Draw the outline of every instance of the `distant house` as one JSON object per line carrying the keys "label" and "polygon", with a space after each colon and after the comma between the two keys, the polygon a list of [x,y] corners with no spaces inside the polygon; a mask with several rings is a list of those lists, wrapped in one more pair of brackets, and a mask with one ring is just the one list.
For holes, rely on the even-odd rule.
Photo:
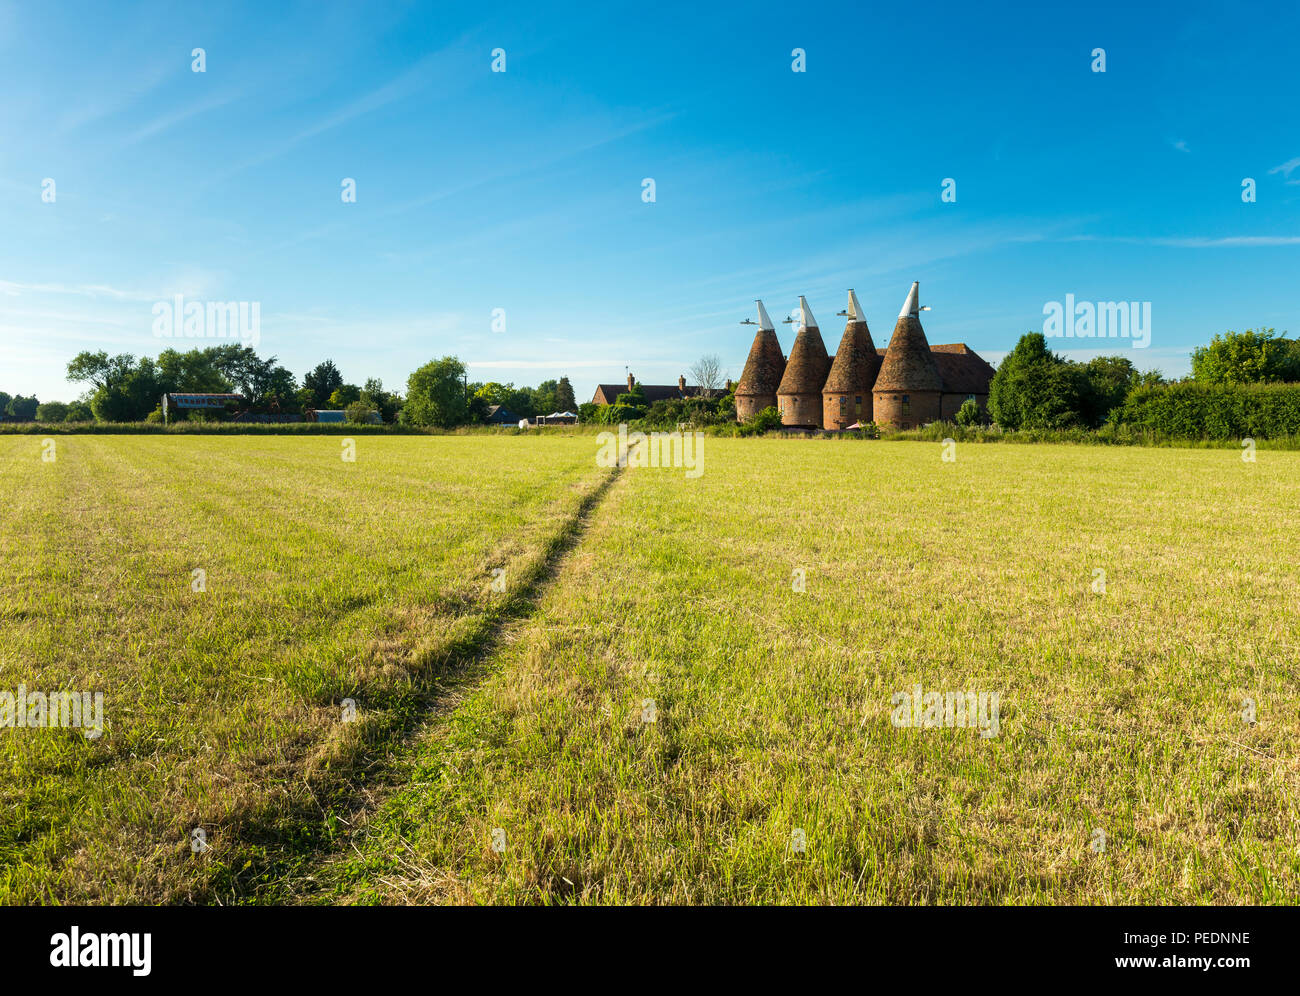
{"label": "distant house", "polygon": [[509,425],[518,424],[519,417],[501,405],[491,405],[488,409],[487,422],[490,424]]}
{"label": "distant house", "polygon": [[[680,400],[690,398],[719,398],[726,392],[720,389],[708,389],[695,385],[687,385],[684,376],[679,376],[677,385],[640,385],[648,404],[663,400]],[[591,402],[598,405],[613,405],[620,394],[629,393],[636,384],[634,376],[628,373],[626,384],[599,384]]]}

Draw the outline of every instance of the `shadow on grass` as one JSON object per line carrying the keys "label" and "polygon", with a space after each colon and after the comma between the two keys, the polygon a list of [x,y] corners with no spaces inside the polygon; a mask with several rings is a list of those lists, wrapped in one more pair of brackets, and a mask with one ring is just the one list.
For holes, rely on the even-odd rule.
{"label": "shadow on grass", "polygon": [[362,689],[357,698],[369,721],[359,736],[350,737],[326,763],[308,764],[297,772],[297,786],[289,796],[258,803],[227,818],[220,831],[231,840],[226,861],[216,867],[211,878],[183,902],[257,903],[311,900],[302,893],[313,891],[310,870],[342,844],[354,815],[373,806],[375,791],[395,782],[388,768],[391,757],[449,694],[482,678],[508,624],[534,615],[547,588],[554,583],[565,557],[584,536],[589,519],[621,474],[617,468],[583,498],[576,509],[543,547],[533,566],[499,600],[489,604],[469,633],[417,661],[400,683]]}

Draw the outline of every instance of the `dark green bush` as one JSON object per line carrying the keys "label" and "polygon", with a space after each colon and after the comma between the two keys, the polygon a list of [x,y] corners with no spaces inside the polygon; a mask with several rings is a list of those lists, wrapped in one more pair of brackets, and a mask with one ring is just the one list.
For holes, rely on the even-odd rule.
{"label": "dark green bush", "polygon": [[1262,439],[1300,435],[1300,384],[1207,384],[1186,381],[1168,385],[1140,387],[1133,390],[1112,421],[1168,436],[1192,439],[1226,440],[1247,437]]}

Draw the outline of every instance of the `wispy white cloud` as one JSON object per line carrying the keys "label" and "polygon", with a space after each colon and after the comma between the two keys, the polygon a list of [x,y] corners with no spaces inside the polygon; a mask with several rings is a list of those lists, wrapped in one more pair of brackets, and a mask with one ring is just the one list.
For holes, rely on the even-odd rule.
{"label": "wispy white cloud", "polygon": [[146,292],[119,288],[106,284],[21,283],[0,279],[0,293],[10,296],[35,295],[54,295],[109,299],[121,301],[156,301],[167,297],[169,293]]}
{"label": "wispy white cloud", "polygon": [[94,95],[71,103],[55,122],[53,133],[60,136],[67,135],[101,119],[113,117],[125,111],[154,90],[175,73],[175,63],[161,58],[135,74],[122,85],[112,85],[119,80],[115,75],[107,87],[95,90]]}
{"label": "wispy white cloud", "polygon": [[1298,168],[1300,168],[1300,157],[1296,157],[1268,170],[1269,175],[1281,173],[1285,179],[1289,182],[1290,174]]}
{"label": "wispy white cloud", "polygon": [[200,271],[189,271],[164,284],[146,288],[124,288],[105,283],[88,283],[20,282],[0,279],[0,294],[11,297],[20,296],[54,296],[88,298],[103,302],[155,302],[168,299],[179,293],[189,297],[200,297],[207,293],[217,282],[213,274]]}
{"label": "wispy white cloud", "polygon": [[239,91],[213,96],[203,101],[163,114],[125,137],[121,145],[125,147],[155,136],[188,119],[226,105],[243,96]]}
{"label": "wispy white cloud", "polygon": [[1216,237],[1136,237],[1079,235],[1067,237],[1061,240],[1067,242],[1107,242],[1145,246],[1159,246],[1177,248],[1241,248],[1278,247],[1300,245],[1300,236],[1238,236]]}
{"label": "wispy white cloud", "polygon": [[307,140],[341,126],[355,119],[422,92],[435,91],[444,99],[453,90],[466,86],[471,75],[466,68],[470,55],[464,40],[460,39],[440,50],[427,55],[388,82],[345,104],[332,113],[301,129],[280,142],[269,146],[258,155],[237,164],[212,178],[213,183],[227,179],[234,174],[285,155]]}

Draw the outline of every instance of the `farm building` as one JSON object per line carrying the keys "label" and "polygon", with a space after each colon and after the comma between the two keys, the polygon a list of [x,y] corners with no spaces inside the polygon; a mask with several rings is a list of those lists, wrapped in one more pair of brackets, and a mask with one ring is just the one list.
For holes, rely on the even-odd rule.
{"label": "farm building", "polygon": [[246,399],[241,394],[221,393],[189,393],[171,392],[162,395],[161,406],[165,420],[171,417],[186,418],[192,412],[206,412],[214,415],[232,413],[246,405]]}
{"label": "farm building", "polygon": [[781,410],[784,424],[795,426],[820,427],[822,422],[822,391],[831,369],[831,360],[826,351],[820,332],[804,297],[799,297],[799,329],[777,391],[777,407]]}
{"label": "farm building", "polygon": [[489,406],[486,419],[489,424],[513,425],[519,421],[519,417],[503,406],[498,404]]}
{"label": "farm building", "polygon": [[738,421],[742,421],[769,407],[777,407],[777,391],[782,381],[786,366],[785,357],[781,350],[772,322],[761,300],[757,302],[759,328],[752,345],[741,377],[735,391],[735,400]]}
{"label": "farm building", "polygon": [[323,410],[309,409],[304,412],[304,421],[322,424],[338,424],[346,422],[346,412],[342,410]]}
{"label": "farm building", "polygon": [[[679,376],[677,385],[640,385],[648,404],[663,400],[679,400],[689,398],[713,398],[720,397],[726,392],[716,389],[708,389],[695,385],[688,385],[684,376]],[[625,384],[599,384],[591,402],[598,405],[613,405],[619,395],[632,391],[636,383],[634,376],[629,373]]]}
{"label": "farm building", "polygon": [[968,398],[985,409],[994,368],[963,343],[929,345],[919,319],[919,284],[914,282],[901,310],[887,349],[876,349],[863,310],[853,290],[849,291],[846,328],[834,359],[828,355],[807,301],[800,296],[798,331],[788,362],[781,352],[773,325],[761,301],[757,302],[759,326],[736,392],[737,419],[742,420],[770,406],[780,409],[785,427],[836,430],[871,421],[906,429],[953,416]]}

